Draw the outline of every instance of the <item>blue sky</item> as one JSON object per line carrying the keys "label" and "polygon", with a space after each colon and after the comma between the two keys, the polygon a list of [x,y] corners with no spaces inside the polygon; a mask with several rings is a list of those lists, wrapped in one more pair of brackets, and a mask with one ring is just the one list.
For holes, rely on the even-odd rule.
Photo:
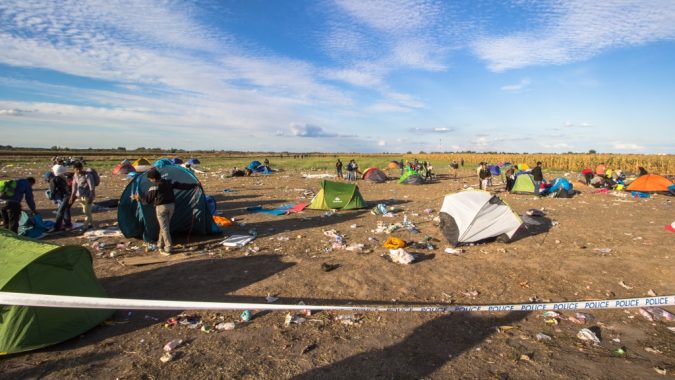
{"label": "blue sky", "polygon": [[675,105],[675,1],[524,1],[341,0],[321,1],[67,1],[2,0],[0,8],[0,144],[20,146],[118,147],[154,147],[196,149],[387,152],[458,150],[528,152],[578,152],[675,153]]}

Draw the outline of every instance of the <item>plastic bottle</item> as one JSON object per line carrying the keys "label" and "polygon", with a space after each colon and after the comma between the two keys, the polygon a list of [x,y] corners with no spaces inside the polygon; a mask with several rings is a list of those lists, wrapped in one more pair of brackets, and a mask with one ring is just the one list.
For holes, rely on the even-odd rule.
{"label": "plastic bottle", "polygon": [[163,349],[168,352],[171,351],[181,345],[183,341],[182,339],[174,339],[165,344],[164,348]]}

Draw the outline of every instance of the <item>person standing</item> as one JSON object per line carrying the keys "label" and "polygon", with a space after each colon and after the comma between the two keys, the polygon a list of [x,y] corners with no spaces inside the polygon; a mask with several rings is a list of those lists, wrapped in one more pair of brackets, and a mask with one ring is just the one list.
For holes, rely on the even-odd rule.
{"label": "person standing", "polygon": [[431,163],[432,162],[425,161],[427,170],[426,169],[426,174],[425,179],[427,180],[431,180],[433,177],[433,167]]}
{"label": "person standing", "polygon": [[336,166],[337,178],[342,179],[344,178],[342,168],[343,170],[343,164],[339,158],[338,157],[336,164]]}
{"label": "person standing", "polygon": [[457,171],[459,167],[459,164],[454,160],[453,160],[450,165],[450,167],[452,170],[452,174],[454,178],[457,178]]}
{"label": "person standing", "polygon": [[17,234],[21,215],[21,203],[24,199],[32,214],[37,214],[32,187],[35,183],[34,177],[28,177],[24,179],[8,180],[2,181],[6,190],[1,192],[6,195],[10,187],[13,188],[13,193],[8,198],[1,201],[0,213],[3,221],[3,227]]}
{"label": "person standing", "polygon": [[596,166],[595,173],[597,176],[604,177],[606,172],[606,167],[603,161],[600,164]]}
{"label": "person standing", "polygon": [[536,167],[532,169],[531,173],[533,177],[535,188],[535,195],[539,195],[541,186],[544,181],[542,170],[542,162],[536,162]]}
{"label": "person standing", "polygon": [[461,158],[460,163],[461,167],[464,167],[464,160],[465,159]]}
{"label": "person standing", "polygon": [[354,176],[354,179],[352,180],[356,181],[358,177],[359,176],[363,174],[359,171],[359,168],[358,163],[354,160],[352,160]]}
{"label": "person standing", "polygon": [[132,199],[140,200],[145,204],[154,204],[157,219],[160,228],[157,245],[160,254],[167,256],[171,254],[173,249],[172,239],[170,231],[171,223],[171,219],[175,210],[175,200],[174,189],[188,190],[201,188],[199,183],[193,184],[174,182],[161,178],[161,173],[155,168],[148,170],[147,175],[148,179],[152,184],[145,195],[134,194]]}
{"label": "person standing", "polygon": [[355,180],[354,169],[354,159],[350,160],[347,166],[347,180],[349,181],[353,181]]}
{"label": "person standing", "polygon": [[73,164],[74,174],[69,203],[71,207],[76,199],[80,201],[85,218],[83,229],[85,231],[94,227],[91,209],[93,201],[95,198],[95,182],[92,174],[85,171],[81,162],[77,161]]}
{"label": "person standing", "polygon": [[55,165],[53,168],[53,175],[49,181],[49,189],[50,199],[56,203],[57,207],[57,213],[54,227],[48,232],[56,232],[72,228],[71,213],[71,209],[69,200],[71,192],[71,188],[68,186],[67,175],[67,167],[60,165]]}
{"label": "person standing", "polygon": [[483,162],[480,167],[479,172],[480,185],[480,189],[487,191],[489,182],[492,175],[490,171],[487,167],[487,164]]}
{"label": "person standing", "polygon": [[506,191],[511,191],[515,182],[515,166],[509,166],[505,173],[506,183]]}

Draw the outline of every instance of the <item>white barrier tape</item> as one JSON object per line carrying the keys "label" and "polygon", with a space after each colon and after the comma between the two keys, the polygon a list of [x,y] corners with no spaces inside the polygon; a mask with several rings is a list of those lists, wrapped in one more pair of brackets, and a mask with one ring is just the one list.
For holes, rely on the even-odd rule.
{"label": "white barrier tape", "polygon": [[11,305],[43,307],[98,309],[145,310],[278,310],[286,311],[295,310],[320,310],[366,312],[488,312],[511,311],[536,311],[553,310],[557,311],[595,309],[621,309],[658,306],[668,306],[675,305],[675,296],[669,296],[569,302],[489,305],[448,305],[404,307],[380,306],[332,306],[310,305],[287,305],[277,304],[206,302],[105,298],[70,296],[0,292],[0,305]]}

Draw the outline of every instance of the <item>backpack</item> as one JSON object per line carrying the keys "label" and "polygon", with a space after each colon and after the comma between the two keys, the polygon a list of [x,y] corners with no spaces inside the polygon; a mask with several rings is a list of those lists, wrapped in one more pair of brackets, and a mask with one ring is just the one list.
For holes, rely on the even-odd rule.
{"label": "backpack", "polygon": [[0,181],[0,199],[6,200],[11,199],[14,195],[16,190],[17,184],[17,180],[13,180],[9,179],[11,180],[4,180]]}
{"label": "backpack", "polygon": [[98,187],[100,184],[100,177],[96,170],[93,168],[88,168],[86,171],[87,174],[91,175],[92,179],[92,183],[93,182],[95,187]]}

